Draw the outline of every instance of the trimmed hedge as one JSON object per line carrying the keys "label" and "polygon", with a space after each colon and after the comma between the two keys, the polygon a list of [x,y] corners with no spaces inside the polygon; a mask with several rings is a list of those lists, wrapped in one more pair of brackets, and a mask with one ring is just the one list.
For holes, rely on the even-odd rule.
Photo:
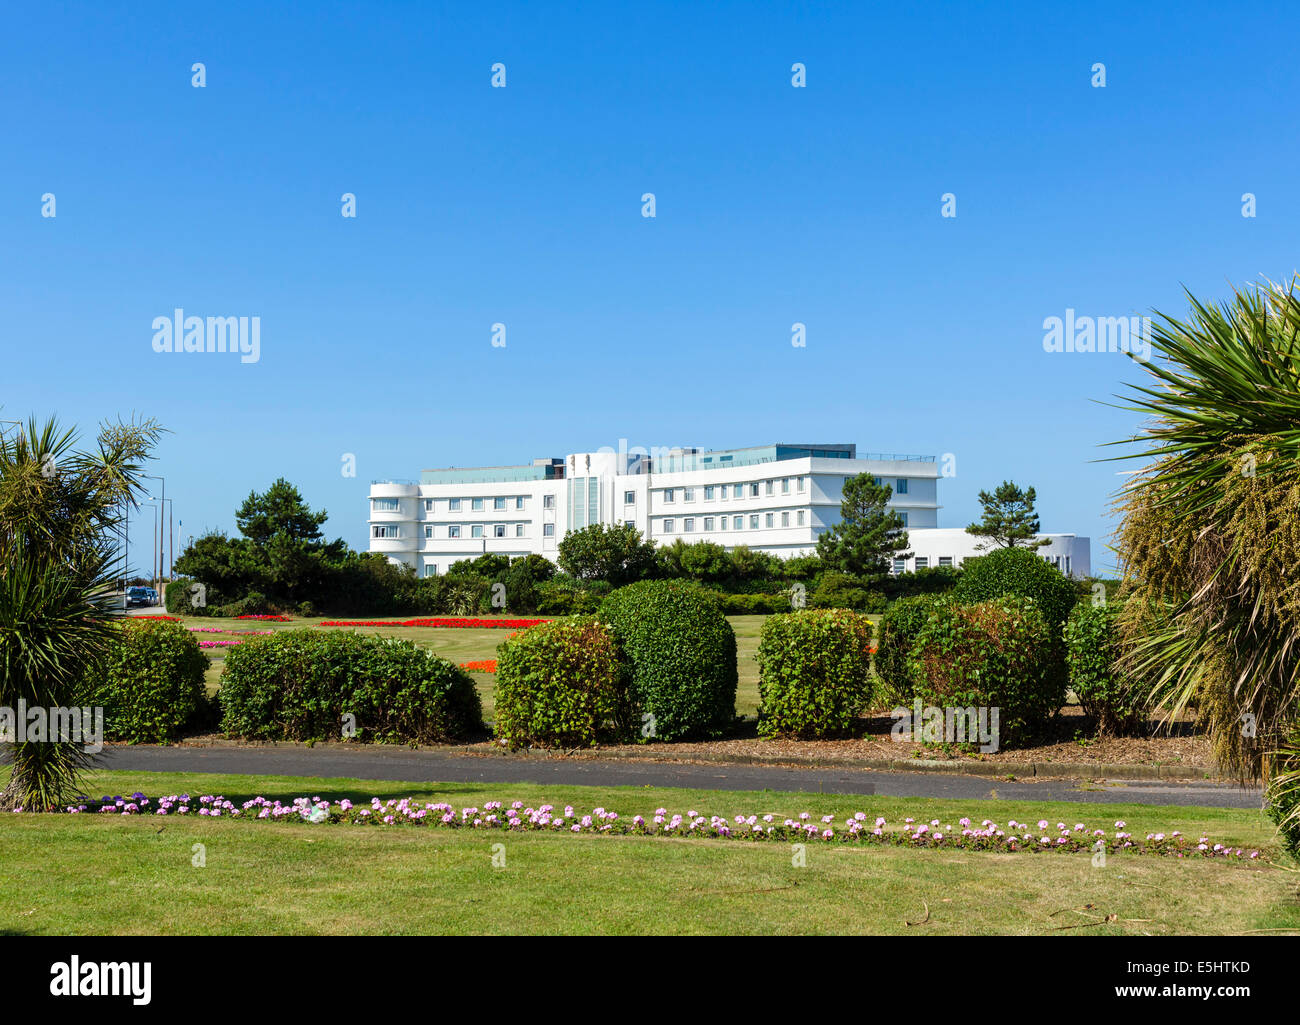
{"label": "trimmed hedge", "polygon": [[871,621],[865,616],[843,609],[805,610],[772,616],[763,624],[757,654],[760,671],[760,702],[758,731],[761,736],[825,737],[844,733],[871,701]]}
{"label": "trimmed hedge", "polygon": [[91,671],[92,705],[104,707],[106,739],[140,743],[173,743],[208,710],[204,678],[211,661],[200,648],[196,638],[180,624],[157,620],[123,621],[108,657]]}
{"label": "trimmed hedge", "polygon": [[1000,709],[1000,743],[1004,748],[1022,743],[1048,722],[1065,702],[1066,684],[1057,638],[1035,602],[1028,598],[1008,596],[966,606],[949,599],[935,604],[917,635],[909,661],[915,696],[925,704],[942,708],[975,706]]}
{"label": "trimmed hedge", "polygon": [[1032,599],[1037,603],[1044,618],[1055,633],[1059,633],[1078,598],[1077,584],[1034,552],[1023,548],[1005,548],[964,561],[961,576],[952,593],[961,602],[971,604],[1005,596],[1020,596]]}
{"label": "trimmed hedge", "polygon": [[1131,733],[1141,725],[1142,713],[1141,697],[1116,670],[1116,663],[1121,652],[1116,627],[1119,604],[1095,605],[1086,601],[1079,603],[1070,615],[1064,630],[1069,684],[1084,711],[1095,719],[1100,733],[1121,735]]}
{"label": "trimmed hedge", "polygon": [[882,705],[906,704],[913,699],[913,687],[909,664],[912,646],[930,612],[941,599],[938,595],[923,594],[894,600],[887,608],[880,623],[880,637],[874,661],[875,672],[880,682],[876,696]]}
{"label": "trimmed hedge", "polygon": [[345,715],[355,715],[356,739],[362,741],[433,743],[460,739],[483,730],[480,700],[472,678],[458,666],[404,640],[339,631],[321,632],[302,628],[250,639],[227,653],[219,695],[223,728],[229,735],[259,739],[310,741],[343,737]]}
{"label": "trimmed hedge", "polygon": [[537,745],[565,747],[592,746],[602,739],[625,739],[629,731],[625,671],[612,633],[594,617],[580,617],[541,624],[516,634],[499,645],[495,697],[495,734],[514,748]]}
{"label": "trimmed hedge", "polygon": [[738,675],[735,635],[717,600],[696,585],[670,580],[642,581],[616,590],[603,601],[598,614],[602,621],[609,623],[630,667],[629,692],[634,715],[652,717],[646,722],[653,730],[644,736],[663,741],[719,734],[734,721]]}
{"label": "trimmed hedge", "polygon": [[885,595],[866,586],[867,581],[851,575],[836,571],[826,571],[819,576],[816,587],[808,597],[809,607],[824,609],[833,608],[848,609],[861,612],[884,613],[888,603]]}

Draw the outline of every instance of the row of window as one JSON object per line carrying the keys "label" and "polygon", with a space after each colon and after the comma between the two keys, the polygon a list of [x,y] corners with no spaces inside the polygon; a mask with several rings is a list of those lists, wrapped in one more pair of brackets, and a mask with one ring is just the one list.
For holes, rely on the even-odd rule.
{"label": "row of window", "polygon": [[[1068,576],[1071,571],[1071,563],[1070,556],[1043,556],[1044,559]],[[926,556],[916,556],[914,560],[916,570],[920,570],[930,568],[930,559]],[[936,566],[941,567],[954,567],[954,558],[950,556],[938,556]],[[896,558],[893,562],[894,573],[902,573],[906,571],[906,560]]]}
{"label": "row of window", "polygon": [[[498,496],[491,499],[492,504],[491,508],[498,511],[510,509],[521,510],[525,509],[525,496]],[[372,498],[372,510],[376,512],[400,512],[400,500],[396,498]],[[465,499],[459,498],[444,499],[447,503],[447,511],[452,512],[462,511]],[[470,511],[483,511],[486,507],[487,498],[468,498]],[[548,494],[543,496],[543,509],[555,509],[555,495]],[[424,498],[423,503],[425,512],[434,512],[435,498]]]}
{"label": "row of window", "polygon": [[[738,515],[731,517],[725,516],[685,517],[681,519],[683,533],[695,533],[697,522],[702,522],[702,532],[715,532],[715,526],[718,531],[746,529],[746,515]],[[754,530],[761,529],[759,524],[768,529],[776,527],[776,513],[769,512],[764,514],[748,514],[748,529]],[[665,518],[662,522],[661,533],[674,533],[676,529],[676,521],[672,518]],[[804,510],[796,510],[794,526],[806,526],[806,514]],[[780,512],[780,527],[791,527],[791,511]]]}
{"label": "row of window", "polygon": [[[513,527],[513,537],[525,537],[525,523],[514,524],[477,524],[464,526],[457,524],[447,526],[447,539],[459,539],[464,536],[463,531],[468,526],[470,538],[482,538],[486,536],[500,538],[512,536],[510,528]],[[400,539],[402,535],[400,527],[394,524],[375,524],[371,526],[373,539]],[[435,538],[434,525],[426,524],[423,528],[423,538],[431,540]],[[544,523],[543,528],[543,537],[554,537],[555,523]]]}
{"label": "row of window", "polygon": [[[662,498],[665,503],[675,503],[680,491],[683,503],[695,502],[697,491],[703,491],[703,501],[725,500],[733,498],[772,496],[776,494],[777,481],[773,478],[762,482],[756,482],[662,489]],[[807,490],[807,478],[801,476],[797,478],[781,478],[780,483],[780,494],[787,495],[791,493],[792,481],[797,492],[802,493]],[[634,492],[625,492],[625,504],[633,504],[635,499]]]}

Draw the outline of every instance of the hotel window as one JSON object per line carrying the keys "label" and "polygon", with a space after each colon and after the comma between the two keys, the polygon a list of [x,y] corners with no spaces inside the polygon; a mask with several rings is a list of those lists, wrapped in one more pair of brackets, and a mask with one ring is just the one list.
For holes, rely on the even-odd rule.
{"label": "hotel window", "polygon": [[484,500],[481,498],[473,498],[471,501],[471,507],[473,511],[480,511],[484,509]]}
{"label": "hotel window", "polygon": [[709,501],[713,500],[715,496],[715,486],[704,486],[704,500]]}
{"label": "hotel window", "polygon": [[800,509],[797,513],[797,526],[805,526],[805,511]]}
{"label": "hotel window", "polygon": [[506,535],[506,526],[503,524],[494,525],[494,537],[499,538],[504,538]]}
{"label": "hotel window", "polygon": [[504,510],[506,507],[506,501],[505,497],[496,497],[494,500],[494,510]]}
{"label": "hotel window", "polygon": [[873,483],[878,487],[883,486],[883,482],[882,478],[878,477],[873,477]]}
{"label": "hotel window", "polygon": [[790,524],[789,519],[789,512],[784,510],[781,514],[782,519],[781,524],[782,527],[789,527]]}
{"label": "hotel window", "polygon": [[483,531],[483,525],[473,525],[471,528],[471,538],[481,538],[484,536]]}
{"label": "hotel window", "polygon": [[400,508],[400,501],[396,498],[377,498],[372,500],[372,505],[373,511],[380,512],[398,512]]}
{"label": "hotel window", "polygon": [[917,556],[915,560],[915,566],[916,570],[919,570],[928,568],[928,557],[921,556]]}
{"label": "hotel window", "polygon": [[372,525],[372,538],[379,539],[397,539],[401,537],[398,526],[394,525]]}
{"label": "hotel window", "polygon": [[806,489],[806,477],[800,476],[797,480],[797,490],[800,492],[804,492]]}
{"label": "hotel window", "polygon": [[427,539],[431,539],[434,537],[433,526],[431,525],[425,525],[424,530],[424,537]]}
{"label": "hotel window", "polygon": [[743,529],[744,520],[744,516],[735,516],[733,519],[733,528],[737,530]]}
{"label": "hotel window", "polygon": [[774,513],[767,513],[765,517],[765,527],[770,529],[774,527]]}
{"label": "hotel window", "polygon": [[725,531],[728,529],[728,516],[723,516],[719,518],[719,524],[720,530]]}
{"label": "hotel window", "polygon": [[744,491],[744,485],[739,483],[734,485],[733,492],[733,497],[738,498],[743,497]]}
{"label": "hotel window", "polygon": [[674,524],[672,518],[663,519],[663,533],[672,533]]}
{"label": "hotel window", "polygon": [[426,512],[433,512],[434,501],[433,499],[424,499],[424,508]]}
{"label": "hotel window", "polygon": [[664,489],[663,494],[664,503],[673,503],[675,500],[673,489],[669,488],[670,489]]}
{"label": "hotel window", "polygon": [[683,527],[684,532],[694,532],[694,518],[684,518]]}
{"label": "hotel window", "polygon": [[624,505],[635,505],[635,491],[625,491],[624,496]]}
{"label": "hotel window", "polygon": [[632,520],[624,520],[624,526],[631,529],[635,529],[635,522]]}
{"label": "hotel window", "polygon": [[543,537],[553,537],[555,532],[555,525],[552,523],[547,523],[543,525]]}
{"label": "hotel window", "polygon": [[893,559],[893,572],[896,574],[900,574],[906,571],[906,561],[902,559]]}
{"label": "hotel window", "polygon": [[908,493],[908,479],[904,478],[897,478],[896,483],[895,494],[902,495]]}
{"label": "hotel window", "polygon": [[425,569],[425,577],[432,577],[437,575],[437,564],[426,564]]}
{"label": "hotel window", "polygon": [[760,487],[759,483],[755,482],[750,484],[750,492],[749,490],[750,497],[759,497],[760,493]]}
{"label": "hotel window", "polygon": [[765,483],[765,492],[766,496],[774,496],[774,480],[767,480]]}
{"label": "hotel window", "polygon": [[899,515],[901,518],[901,524],[904,528],[908,526],[908,512],[900,512]]}
{"label": "hotel window", "polygon": [[782,478],[782,494],[786,495],[790,493],[790,478]]}
{"label": "hotel window", "polygon": [[520,510],[524,509],[524,501],[525,501],[523,496],[516,496],[515,501],[515,509]]}
{"label": "hotel window", "polygon": [[449,511],[461,511],[461,498],[452,498],[448,500],[448,507]]}
{"label": "hotel window", "polygon": [[515,537],[524,537],[524,524],[520,523],[515,525]]}
{"label": "hotel window", "polygon": [[684,502],[694,502],[694,488],[683,488],[683,498]]}
{"label": "hotel window", "polygon": [[1065,564],[1064,571],[1066,575],[1070,575],[1071,571],[1071,557],[1067,554],[1065,557]]}
{"label": "hotel window", "polygon": [[703,531],[708,532],[712,532],[714,529],[714,517],[704,517]]}
{"label": "hotel window", "polygon": [[947,567],[952,567],[953,563],[953,558],[950,556],[940,556],[938,559],[938,565],[940,568]]}
{"label": "hotel window", "polygon": [[543,505],[544,509],[555,509],[555,496],[550,494],[544,495]]}
{"label": "hotel window", "polygon": [[751,514],[749,520],[749,525],[750,529],[759,529],[759,514]]}
{"label": "hotel window", "polygon": [[456,539],[461,536],[461,529],[460,525],[452,525],[448,527],[448,538]]}

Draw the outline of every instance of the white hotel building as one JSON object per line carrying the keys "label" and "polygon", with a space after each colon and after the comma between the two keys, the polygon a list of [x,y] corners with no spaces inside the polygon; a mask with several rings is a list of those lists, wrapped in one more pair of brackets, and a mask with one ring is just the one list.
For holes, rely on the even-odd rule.
{"label": "white hotel building", "polygon": [[[908,530],[910,558],[894,561],[893,572],[959,564],[976,553],[977,540],[960,528],[939,528],[937,486],[940,475],[934,456],[857,453],[855,444],[778,444],[707,452],[691,448],[610,450],[539,459],[528,465],[424,470],[419,481],[373,481],[370,490],[370,549],[427,576],[444,573],[452,563],[489,552],[514,557],[535,553],[556,561],[558,543],[565,533],[595,523],[632,525],[656,543],[711,541],[730,548],[742,545],[783,557],[814,552],[818,536],[838,521],[844,481],[865,472],[894,489],[889,507],[901,514]],[[1090,576],[1090,539],[1070,534],[1045,534],[1050,543],[1037,551],[1069,576]]]}

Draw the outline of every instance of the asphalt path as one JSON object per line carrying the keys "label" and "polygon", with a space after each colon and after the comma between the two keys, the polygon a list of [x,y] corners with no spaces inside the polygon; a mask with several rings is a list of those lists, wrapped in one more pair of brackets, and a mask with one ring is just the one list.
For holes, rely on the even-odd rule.
{"label": "asphalt path", "polygon": [[482,757],[397,748],[162,746],[106,746],[97,766],[117,771],[303,776],[430,783],[441,782],[488,784],[520,783],[595,786],[667,787],[716,790],[772,791],[943,798],[970,800],[1045,800],[1084,803],[1129,803],[1258,809],[1261,805],[1261,790],[1211,782],[1037,780],[1009,782],[982,777],[926,772],[895,772],[826,768],[790,768],[737,764],[694,764],[579,758]]}

